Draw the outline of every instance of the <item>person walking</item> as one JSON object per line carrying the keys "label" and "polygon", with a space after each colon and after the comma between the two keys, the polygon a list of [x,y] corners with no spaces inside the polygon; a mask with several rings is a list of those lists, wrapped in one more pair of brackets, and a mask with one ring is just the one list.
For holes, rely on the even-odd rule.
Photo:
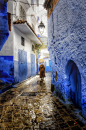
{"label": "person walking", "polygon": [[45,67],[42,63],[39,67],[40,75],[41,80],[44,80],[44,77],[46,77],[45,74]]}

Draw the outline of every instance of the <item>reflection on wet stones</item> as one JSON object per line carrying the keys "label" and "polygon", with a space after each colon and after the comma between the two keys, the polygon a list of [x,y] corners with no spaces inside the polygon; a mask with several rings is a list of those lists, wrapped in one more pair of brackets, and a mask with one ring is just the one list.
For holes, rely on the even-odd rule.
{"label": "reflection on wet stones", "polygon": [[[3,94],[2,95],[0,98],[0,123],[1,121],[0,126],[1,126],[0,130],[7,130],[5,129],[12,130],[63,130],[63,129],[67,130],[72,129],[76,130],[81,129],[77,127],[83,127],[82,129],[84,130],[85,125],[83,125],[83,123],[78,120],[77,119],[75,115],[69,110],[68,109],[60,100],[53,96],[51,92],[50,93],[51,87],[51,82],[48,76],[43,83],[42,81],[41,83],[39,79],[38,77],[36,80],[36,78],[29,83],[28,82],[27,84],[28,80],[25,82],[20,84],[18,87],[14,88],[7,92]],[[76,122],[79,124],[74,124]],[[41,86],[40,87],[40,82],[41,84]],[[37,81],[38,79],[38,83]]]}

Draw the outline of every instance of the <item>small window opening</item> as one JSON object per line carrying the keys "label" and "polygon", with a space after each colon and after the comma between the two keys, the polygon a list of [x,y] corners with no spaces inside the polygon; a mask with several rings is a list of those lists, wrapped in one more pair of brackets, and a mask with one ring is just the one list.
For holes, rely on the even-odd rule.
{"label": "small window opening", "polygon": [[21,38],[21,45],[24,46],[25,46],[25,40],[22,36]]}
{"label": "small window opening", "polygon": [[34,51],[34,45],[32,45],[32,51]]}
{"label": "small window opening", "polygon": [[11,13],[7,12],[8,23],[9,31],[11,31]]}

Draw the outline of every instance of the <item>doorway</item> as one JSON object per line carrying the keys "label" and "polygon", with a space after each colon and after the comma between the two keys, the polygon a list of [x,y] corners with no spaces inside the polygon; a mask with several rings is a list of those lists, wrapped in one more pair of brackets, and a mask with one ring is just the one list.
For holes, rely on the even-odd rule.
{"label": "doorway", "polygon": [[18,52],[18,68],[19,82],[20,82],[26,79],[27,79],[27,52],[24,51],[19,49]]}
{"label": "doorway", "polygon": [[80,73],[78,69],[78,68],[74,62],[75,61],[70,60],[67,65],[66,67],[66,71],[68,78],[70,82],[70,97],[72,101],[77,107],[81,108],[81,78]]}

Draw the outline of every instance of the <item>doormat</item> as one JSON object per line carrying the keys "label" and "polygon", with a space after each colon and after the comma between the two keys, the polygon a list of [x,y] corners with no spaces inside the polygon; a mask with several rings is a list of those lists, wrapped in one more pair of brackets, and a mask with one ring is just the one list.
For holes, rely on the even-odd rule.
{"label": "doormat", "polygon": [[38,94],[35,92],[24,92],[20,95],[23,96],[36,96]]}

